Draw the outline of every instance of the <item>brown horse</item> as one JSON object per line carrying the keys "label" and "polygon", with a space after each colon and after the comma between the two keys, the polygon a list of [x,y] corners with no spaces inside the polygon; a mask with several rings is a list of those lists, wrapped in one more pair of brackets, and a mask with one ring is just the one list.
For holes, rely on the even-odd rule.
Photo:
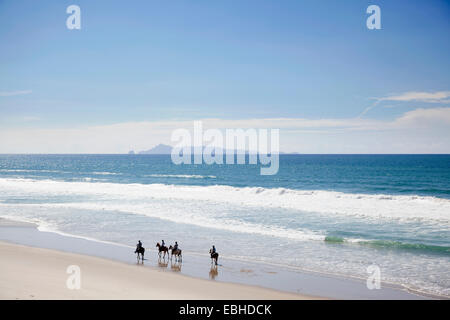
{"label": "brown horse", "polygon": [[160,259],[161,257],[161,253],[164,253],[163,258],[165,259],[166,252],[169,257],[169,255],[168,248],[165,246],[161,246],[159,242],[156,244],[156,248],[157,246],[159,250],[158,256],[159,255]]}
{"label": "brown horse", "polygon": [[174,249],[172,245],[170,245],[169,248],[170,251],[171,249],[171,260],[174,254],[176,259],[175,261],[182,261],[182,250],[180,249]]}
{"label": "brown horse", "polygon": [[212,264],[214,260],[215,261],[215,265],[218,265],[218,260],[219,254],[216,252],[213,253],[211,248],[209,252],[211,257],[211,262]]}

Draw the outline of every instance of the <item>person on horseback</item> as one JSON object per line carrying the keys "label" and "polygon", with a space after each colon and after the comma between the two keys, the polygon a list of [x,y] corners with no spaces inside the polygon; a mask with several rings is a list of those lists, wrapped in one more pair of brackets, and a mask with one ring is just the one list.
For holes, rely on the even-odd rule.
{"label": "person on horseback", "polygon": [[142,245],[142,243],[139,239],[138,242],[136,246],[136,249],[134,253],[137,253],[137,258],[139,263],[140,256],[142,258],[142,262],[144,261],[144,257],[145,249]]}
{"label": "person on horseback", "polygon": [[217,267],[218,263],[218,259],[219,255],[216,250],[215,246],[213,245],[211,250],[210,248],[211,263],[213,263],[214,262]]}
{"label": "person on horseback", "polygon": [[173,252],[174,251],[178,250],[178,244],[176,240],[173,248]]}
{"label": "person on horseback", "polygon": [[135,253],[138,252],[140,252],[142,247],[142,244],[140,240],[138,240],[138,241]]}
{"label": "person on horseback", "polygon": [[165,243],[164,240],[162,240],[161,247],[165,247]]}

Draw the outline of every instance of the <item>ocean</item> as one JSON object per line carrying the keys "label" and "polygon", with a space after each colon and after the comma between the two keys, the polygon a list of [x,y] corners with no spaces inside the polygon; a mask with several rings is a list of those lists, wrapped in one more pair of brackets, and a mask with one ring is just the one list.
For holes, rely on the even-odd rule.
{"label": "ocean", "polygon": [[155,243],[164,239],[167,244],[177,241],[186,254],[206,255],[213,243],[223,258],[274,265],[285,268],[366,279],[370,265],[379,266],[382,282],[398,284],[410,289],[450,297],[450,155],[280,155],[280,168],[277,175],[261,176],[258,165],[173,165],[169,155],[0,155],[0,217],[37,223],[40,230],[130,246],[141,240],[145,247],[153,249]]}

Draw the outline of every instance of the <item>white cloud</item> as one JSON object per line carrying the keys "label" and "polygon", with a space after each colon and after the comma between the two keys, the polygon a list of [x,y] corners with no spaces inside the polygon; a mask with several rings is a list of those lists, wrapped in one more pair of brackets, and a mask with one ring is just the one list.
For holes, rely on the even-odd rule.
{"label": "white cloud", "polygon": [[32,115],[19,115],[17,116],[2,116],[0,120],[1,120],[0,125],[4,123],[10,123],[8,124],[15,123],[20,123],[31,122],[40,121],[41,119],[42,118]]}
{"label": "white cloud", "polygon": [[6,97],[13,96],[24,95],[31,94],[32,92],[32,90],[20,90],[16,91],[1,91],[0,93],[0,97]]}
{"label": "white cloud", "polygon": [[411,92],[406,92],[398,95],[394,95],[382,98],[376,99],[379,101],[390,101],[409,102],[414,101],[418,102],[433,103],[450,103],[449,97],[450,99],[450,91],[426,92],[419,92],[413,91]]}
{"label": "white cloud", "polygon": [[[280,128],[280,151],[310,153],[450,153],[450,108],[429,108],[412,110],[393,120],[381,120],[354,118],[342,119],[314,119],[292,118],[248,119],[229,120],[221,119],[202,119],[204,128]],[[170,137],[173,130],[179,128],[193,129],[193,121],[145,121],[73,128],[45,129],[0,128],[0,153],[125,153],[131,150],[145,150],[159,143],[172,144]]]}
{"label": "white cloud", "polygon": [[441,126],[448,126],[450,129],[450,108],[446,107],[440,108],[421,108],[407,112],[393,122],[392,126],[397,126],[414,128],[432,126],[440,127]]}
{"label": "white cloud", "polygon": [[[375,101],[371,105],[367,107],[360,113],[358,117],[361,117],[365,115],[371,110],[378,106],[380,103],[388,101],[391,102],[411,102],[434,103],[440,103],[445,104],[450,103],[450,91],[426,92],[422,92],[410,91],[412,92],[407,92],[396,95],[389,96],[380,98],[373,98]],[[390,105],[385,107],[389,107],[391,108],[395,106]]]}

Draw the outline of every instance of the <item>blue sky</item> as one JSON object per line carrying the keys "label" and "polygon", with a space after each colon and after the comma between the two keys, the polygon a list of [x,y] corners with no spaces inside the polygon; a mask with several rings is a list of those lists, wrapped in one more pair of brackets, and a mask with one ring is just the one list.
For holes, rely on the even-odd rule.
{"label": "blue sky", "polygon": [[[149,139],[131,135],[129,145],[125,142],[100,150],[101,140],[95,145],[83,147],[82,138],[73,138],[72,149],[62,149],[62,141],[51,141],[51,129],[56,134],[66,130],[79,130],[102,126],[117,126],[132,130],[132,123],[172,123],[203,119],[222,119],[229,125],[233,119],[240,125],[250,119],[260,119],[264,125],[280,125],[267,119],[292,119],[352,121],[356,118],[371,123],[359,130],[373,139],[388,126],[418,109],[421,117],[428,119],[430,114],[447,120],[450,96],[450,1],[358,1],[274,1],[116,1],[82,0],[62,1],[2,0],[0,4],[0,152],[90,152],[96,150],[104,152],[124,152],[128,149],[149,147],[161,140],[168,142],[169,134],[154,135]],[[330,127],[315,127],[323,130],[313,137],[324,147],[316,149],[295,143],[299,129],[305,133],[306,127],[293,124],[285,129],[285,151],[337,152],[336,144],[349,152],[369,152],[356,147],[362,144],[349,138],[354,134],[344,135],[330,147]],[[450,152],[450,146],[443,140],[436,141],[450,126],[446,121],[428,137],[439,146],[429,150],[430,140],[423,141],[424,149],[413,143],[403,152]],[[71,3],[81,7],[81,30],[67,30],[66,25],[66,9]],[[366,29],[366,8],[372,4],[380,5],[382,30]],[[28,138],[46,130],[40,141],[27,142]],[[397,147],[389,146],[376,152],[393,152]],[[396,132],[399,143],[404,140]],[[370,128],[376,123],[376,133]],[[78,134],[65,132],[72,137]],[[49,145],[37,147],[36,143]]]}

